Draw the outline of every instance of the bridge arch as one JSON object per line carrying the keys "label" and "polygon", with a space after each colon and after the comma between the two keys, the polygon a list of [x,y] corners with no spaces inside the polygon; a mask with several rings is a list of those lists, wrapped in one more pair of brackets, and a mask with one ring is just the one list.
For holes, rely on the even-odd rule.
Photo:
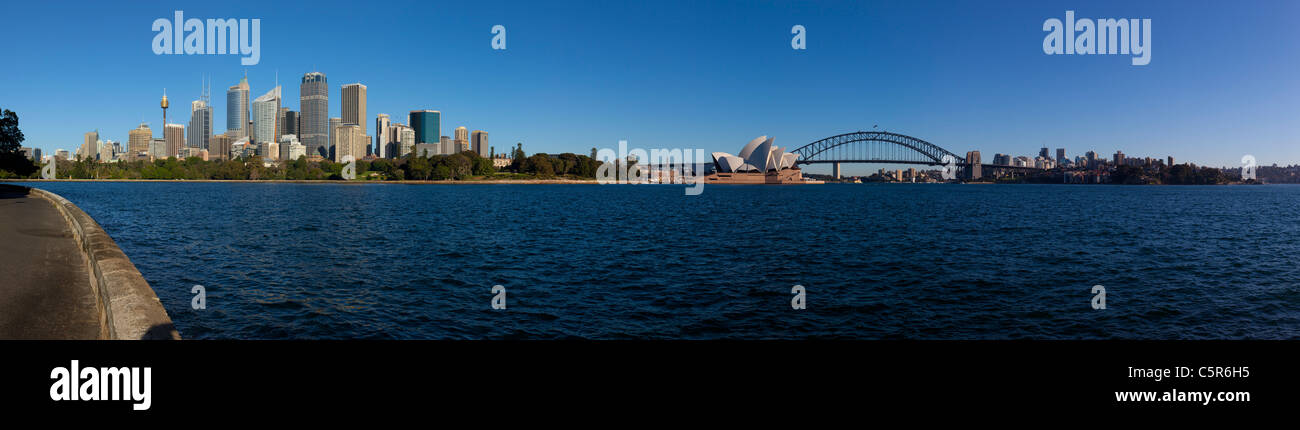
{"label": "bridge arch", "polygon": [[906,135],[882,131],[860,131],[828,137],[789,151],[800,155],[796,164],[829,163],[874,163],[944,165],[944,156],[949,156],[959,165],[967,163],[964,158],[943,148],[921,139]]}

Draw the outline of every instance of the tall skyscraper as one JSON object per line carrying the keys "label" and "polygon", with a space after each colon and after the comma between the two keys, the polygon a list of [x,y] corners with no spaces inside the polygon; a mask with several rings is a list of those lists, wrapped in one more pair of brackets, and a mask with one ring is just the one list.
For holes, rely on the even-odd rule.
{"label": "tall skyscraper", "polygon": [[325,74],[317,72],[312,72],[304,75],[300,87],[301,128],[300,133],[300,138],[307,149],[308,156],[315,155],[328,156],[330,143],[329,138],[328,84]]}
{"label": "tall skyscraper", "polygon": [[1058,165],[1065,165],[1068,160],[1066,156],[1065,148],[1056,148],[1056,156]]}
{"label": "tall skyscraper", "polygon": [[376,116],[376,133],[373,151],[374,155],[379,158],[384,158],[388,156],[387,146],[391,140],[391,123],[389,115],[381,113]]}
{"label": "tall skyscraper", "polygon": [[256,143],[277,143],[280,135],[281,88],[277,85],[272,90],[256,99],[252,105],[253,130],[249,141]]}
{"label": "tall skyscraper", "polygon": [[489,157],[489,152],[488,133],[480,130],[476,130],[471,133],[472,139],[472,150],[481,157]]}
{"label": "tall skyscraper", "polygon": [[365,135],[367,131],[367,113],[366,108],[367,98],[366,94],[367,88],[364,84],[357,83],[342,85],[341,91],[342,95],[342,111],[341,118],[343,124],[354,124],[360,126],[361,134]]}
{"label": "tall skyscraper", "polygon": [[179,157],[180,151],[185,144],[185,126],[181,124],[166,124],[164,128],[164,138],[166,146],[166,157]]}
{"label": "tall skyscraper", "polygon": [[152,132],[147,123],[141,123],[138,128],[128,131],[128,160],[135,160],[143,153],[146,157],[150,152],[150,146],[153,139]]}
{"label": "tall skyscraper", "polygon": [[227,132],[236,131],[238,136],[245,137],[249,136],[250,130],[246,130],[250,117],[250,107],[249,105],[250,89],[245,76],[238,84],[229,88],[227,92]]}
{"label": "tall skyscraper", "polygon": [[1170,167],[1174,166],[1174,157],[1170,156],[1168,156],[1167,159],[1168,166]]}
{"label": "tall skyscraper", "polygon": [[193,148],[204,149],[208,149],[212,135],[213,119],[213,114],[210,99],[210,93],[206,81],[203,85],[199,99],[195,100],[191,103],[191,113],[187,131],[186,146]]}
{"label": "tall skyscraper", "polygon": [[440,111],[432,110],[414,110],[409,113],[409,123],[415,134],[416,144],[425,143],[437,143],[440,135]]}

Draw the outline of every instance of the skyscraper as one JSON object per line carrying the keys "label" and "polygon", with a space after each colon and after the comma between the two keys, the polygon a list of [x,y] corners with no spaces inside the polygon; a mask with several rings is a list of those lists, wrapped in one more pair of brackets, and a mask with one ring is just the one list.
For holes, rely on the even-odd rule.
{"label": "skyscraper", "polygon": [[359,125],[353,124],[342,124],[335,129],[334,136],[334,161],[342,163],[345,157],[351,155],[353,160],[359,160],[365,155],[364,150],[365,146],[368,142],[368,137],[363,134]]}
{"label": "skyscraper", "polygon": [[1068,160],[1066,156],[1065,149],[1063,148],[1056,148],[1056,156],[1058,165],[1065,165]]}
{"label": "skyscraper", "polygon": [[299,132],[300,138],[307,149],[307,156],[315,155],[328,156],[330,141],[327,80],[325,74],[317,72],[312,72],[304,75],[300,87],[301,130]]}
{"label": "skyscraper", "polygon": [[472,131],[472,150],[480,156],[485,158],[489,156],[488,132],[479,130]]}
{"label": "skyscraper", "polygon": [[150,152],[150,146],[153,139],[152,132],[147,123],[141,123],[138,128],[128,131],[128,160],[134,160],[142,154],[147,156]]}
{"label": "skyscraper", "polygon": [[410,126],[414,131],[416,144],[425,143],[437,143],[440,135],[440,111],[432,110],[414,110],[409,113],[409,122]]}
{"label": "skyscraper", "polygon": [[373,150],[374,155],[379,158],[385,158],[389,153],[387,150],[388,143],[392,140],[390,127],[391,123],[389,115],[381,113],[376,116],[376,135]]}
{"label": "skyscraper", "polygon": [[186,146],[193,148],[204,149],[209,148],[213,124],[213,114],[210,102],[210,96],[206,81],[201,90],[201,94],[199,98],[191,103],[191,114],[188,126],[186,142]]}
{"label": "skyscraper", "polygon": [[216,160],[226,160],[230,159],[231,152],[233,141],[231,137],[226,134],[220,134],[211,137],[209,152],[209,158]]}
{"label": "skyscraper", "polygon": [[278,142],[278,138],[281,134],[280,130],[281,88],[277,86],[272,90],[256,99],[252,105],[252,118],[254,124],[250,141],[256,143],[273,143]]}
{"label": "skyscraper", "polygon": [[166,124],[164,128],[164,138],[166,146],[166,152],[165,157],[179,157],[180,151],[185,144],[185,126],[181,124]]}
{"label": "skyscraper", "polygon": [[367,116],[366,105],[367,101],[366,97],[367,87],[359,83],[342,85],[342,111],[341,118],[343,124],[354,124],[360,126],[361,134],[365,135],[367,131]]}
{"label": "skyscraper", "polygon": [[250,91],[246,76],[238,84],[229,88],[227,94],[227,132],[236,131],[235,135],[243,137],[249,136],[250,130],[246,130],[246,125],[249,121],[250,117],[249,103]]}

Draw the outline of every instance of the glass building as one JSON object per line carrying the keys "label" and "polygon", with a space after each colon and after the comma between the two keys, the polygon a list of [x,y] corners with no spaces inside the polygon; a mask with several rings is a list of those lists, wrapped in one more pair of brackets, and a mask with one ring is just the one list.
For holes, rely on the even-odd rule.
{"label": "glass building", "polygon": [[416,110],[409,113],[409,126],[415,131],[415,144],[428,143],[440,143],[440,112],[435,110]]}

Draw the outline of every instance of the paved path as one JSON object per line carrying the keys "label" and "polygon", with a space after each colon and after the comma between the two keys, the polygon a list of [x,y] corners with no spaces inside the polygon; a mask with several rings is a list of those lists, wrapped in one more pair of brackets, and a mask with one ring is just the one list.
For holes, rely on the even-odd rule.
{"label": "paved path", "polygon": [[0,186],[0,339],[98,339],[101,331],[100,315],[85,258],[73,235],[70,227],[52,202],[14,187]]}

